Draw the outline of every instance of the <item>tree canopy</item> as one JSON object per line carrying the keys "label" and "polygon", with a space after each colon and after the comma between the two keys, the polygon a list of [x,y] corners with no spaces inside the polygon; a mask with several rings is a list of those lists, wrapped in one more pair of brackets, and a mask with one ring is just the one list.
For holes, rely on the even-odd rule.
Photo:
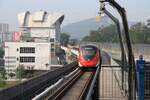
{"label": "tree canopy", "polygon": [[61,33],[60,39],[61,45],[66,46],[67,46],[67,45],[69,42],[70,35],[66,33]]}
{"label": "tree canopy", "polygon": [[[92,30],[89,35],[84,37],[82,40],[83,41],[99,42],[117,42],[119,41],[119,37],[117,31],[117,29],[115,25],[111,25],[109,26],[101,29],[100,27],[98,30]],[[133,43],[144,43],[146,44],[150,43],[150,28],[147,26],[141,23],[138,23],[132,26],[131,27],[129,30],[129,32],[132,44]]]}
{"label": "tree canopy", "polygon": [[138,23],[134,25],[133,25],[130,30],[131,40],[133,43],[146,43],[146,44],[150,43],[150,28],[145,25],[142,24],[142,23]]}
{"label": "tree canopy", "polygon": [[22,65],[18,66],[18,68],[16,70],[16,77],[19,78],[24,78],[26,73],[25,72],[24,65]]}
{"label": "tree canopy", "polygon": [[99,29],[94,31],[93,29],[90,33],[89,36],[84,37],[82,40],[84,41],[99,42],[117,42],[119,38],[118,37],[117,31],[116,30],[116,26],[115,25],[111,25],[102,29],[100,27]]}

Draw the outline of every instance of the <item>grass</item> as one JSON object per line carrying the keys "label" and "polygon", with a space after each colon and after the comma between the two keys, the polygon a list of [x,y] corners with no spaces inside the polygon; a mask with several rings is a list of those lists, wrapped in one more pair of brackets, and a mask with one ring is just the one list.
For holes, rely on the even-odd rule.
{"label": "grass", "polygon": [[0,90],[5,89],[9,87],[11,87],[19,83],[18,81],[1,81],[0,79]]}
{"label": "grass", "polygon": [[3,87],[7,86],[6,85],[6,82],[2,80],[0,80],[0,88]]}

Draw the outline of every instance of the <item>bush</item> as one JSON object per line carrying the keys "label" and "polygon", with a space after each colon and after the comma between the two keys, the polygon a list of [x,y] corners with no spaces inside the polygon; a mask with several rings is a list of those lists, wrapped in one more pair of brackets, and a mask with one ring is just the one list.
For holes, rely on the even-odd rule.
{"label": "bush", "polygon": [[2,87],[6,86],[6,82],[2,79],[0,79],[0,87]]}
{"label": "bush", "polygon": [[4,69],[0,71],[0,77],[5,80],[6,78],[7,80],[6,74],[6,70]]}
{"label": "bush", "polygon": [[23,65],[20,65],[16,70],[16,77],[19,78],[24,78],[25,76],[25,70]]}

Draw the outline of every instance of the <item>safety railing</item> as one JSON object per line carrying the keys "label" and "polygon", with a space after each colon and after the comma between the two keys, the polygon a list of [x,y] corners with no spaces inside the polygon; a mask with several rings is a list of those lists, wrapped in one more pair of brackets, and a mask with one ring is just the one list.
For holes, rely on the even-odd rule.
{"label": "safety railing", "polygon": [[119,66],[113,67],[106,66],[101,68],[100,77],[100,100],[126,100],[127,98],[127,91],[128,91],[127,87],[128,83],[127,74],[124,76],[124,82],[122,87],[122,79],[120,78],[122,78],[121,74],[122,76],[121,72],[122,74],[121,68]]}

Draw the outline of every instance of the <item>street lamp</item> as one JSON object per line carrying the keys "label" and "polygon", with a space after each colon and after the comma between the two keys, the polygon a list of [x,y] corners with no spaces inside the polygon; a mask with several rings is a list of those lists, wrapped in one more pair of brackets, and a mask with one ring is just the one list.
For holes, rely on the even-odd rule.
{"label": "street lamp", "polygon": [[[122,19],[124,31],[125,32],[125,36],[127,45],[128,55],[128,60],[129,70],[128,79],[128,83],[129,95],[128,100],[132,100],[136,98],[133,97],[137,97],[135,95],[135,91],[132,89],[134,88],[133,83],[133,75],[132,71],[135,71],[135,69],[133,69],[133,66],[135,66],[133,52],[132,53],[132,48],[129,35],[129,32],[127,20],[126,13],[125,9],[120,6],[115,0],[100,0],[101,6],[102,9],[100,9],[101,11],[105,8],[105,4],[103,3],[107,2],[118,11]],[[133,94],[134,91],[134,96]],[[134,73],[135,75],[135,72]]]}

